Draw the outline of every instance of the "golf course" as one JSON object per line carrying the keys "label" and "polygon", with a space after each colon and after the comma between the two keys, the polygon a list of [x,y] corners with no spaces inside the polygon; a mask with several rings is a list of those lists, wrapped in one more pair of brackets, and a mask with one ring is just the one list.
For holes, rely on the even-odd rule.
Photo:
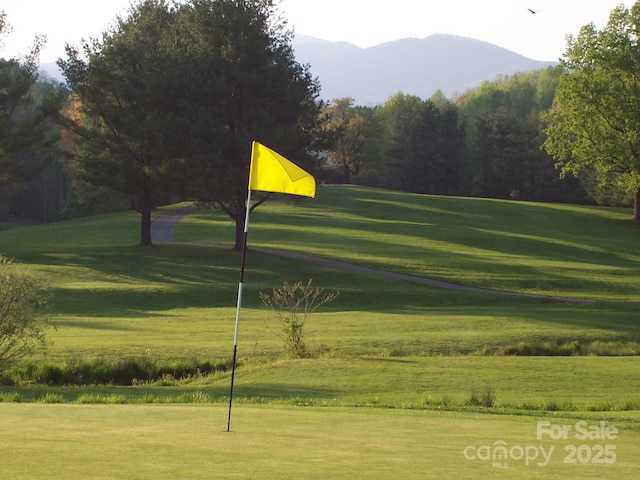
{"label": "golf course", "polygon": [[[138,247],[140,216],[135,212],[114,213],[41,225],[0,224],[0,253],[47,284],[51,294],[49,317],[56,328],[47,329],[48,346],[0,375],[0,455],[3,479],[204,479],[219,478],[264,479],[599,478],[636,479],[640,472],[640,230],[629,209],[412,194],[355,186],[320,186],[315,199],[273,198],[256,208],[250,216],[230,432],[227,428],[236,306],[241,253],[234,251],[235,223],[221,211],[200,208],[181,219],[172,232],[173,240]],[[311,281],[326,292],[339,292],[338,297],[310,314],[304,326],[306,354],[298,359],[286,354],[280,322],[261,303],[260,294],[290,283]],[[128,370],[138,372],[130,381],[96,381],[105,371]],[[190,206],[182,202],[155,210],[155,219]]]}

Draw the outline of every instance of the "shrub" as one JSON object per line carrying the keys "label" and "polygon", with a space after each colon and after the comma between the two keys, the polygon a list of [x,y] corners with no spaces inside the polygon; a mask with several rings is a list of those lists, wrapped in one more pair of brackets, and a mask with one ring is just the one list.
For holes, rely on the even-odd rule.
{"label": "shrub", "polygon": [[191,360],[186,360],[176,361],[158,366],[156,374],[156,378],[166,379],[170,377],[174,379],[196,378],[218,372],[222,372],[230,370],[232,361],[228,359],[215,361],[196,359]]}
{"label": "shrub", "polygon": [[175,403],[210,403],[211,399],[209,395],[205,393],[200,391],[184,393],[175,398]]}
{"label": "shrub", "polygon": [[83,393],[77,397],[75,403],[80,404],[103,404],[107,403],[105,396],[92,393]]}
{"label": "shrub", "polygon": [[487,407],[491,408],[495,406],[495,394],[490,387],[483,392],[475,390],[472,392],[468,403],[471,406],[478,406]]}
{"label": "shrub", "polygon": [[304,328],[307,317],[321,305],[331,302],[338,296],[339,292],[325,294],[321,287],[313,287],[311,278],[307,283],[297,282],[292,285],[286,282],[280,288],[274,288],[271,294],[260,292],[259,294],[263,307],[271,312],[280,321],[282,328],[282,337],[287,354],[294,358],[306,357],[307,351]]}
{"label": "shrub", "polygon": [[598,340],[591,341],[551,339],[533,339],[520,342],[513,345],[494,347],[485,347],[476,352],[481,355],[522,356],[580,356],[584,355],[607,356],[633,356],[640,355],[640,343],[634,340],[610,340],[606,341]]}
{"label": "shrub", "polygon": [[71,378],[66,369],[61,366],[52,364],[44,363],[34,369],[32,378],[38,383],[51,386],[56,385],[62,385],[72,383]]}
{"label": "shrub", "polygon": [[26,355],[33,353],[37,349],[44,349],[46,345],[45,329],[51,325],[45,314],[47,309],[49,297],[48,291],[37,279],[27,272],[16,268],[10,259],[0,256],[0,372]]}

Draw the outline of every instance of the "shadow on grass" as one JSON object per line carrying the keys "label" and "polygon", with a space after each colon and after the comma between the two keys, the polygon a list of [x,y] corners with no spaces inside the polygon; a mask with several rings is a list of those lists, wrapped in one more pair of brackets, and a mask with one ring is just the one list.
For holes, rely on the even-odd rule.
{"label": "shadow on grass", "polygon": [[[162,317],[162,311],[184,308],[214,308],[235,306],[240,266],[240,254],[226,249],[169,245],[146,249],[113,247],[106,252],[68,256],[52,255],[41,258],[37,263],[70,268],[67,278],[53,288],[55,308],[53,312],[60,316],[69,315],[107,317]],[[373,309],[379,312],[393,312],[453,305],[505,304],[514,301],[497,296],[458,292],[400,281],[355,271],[350,271],[273,256],[250,250],[247,256],[243,305],[254,309],[260,305],[258,292],[271,290],[284,282],[305,281],[312,278],[315,284],[329,291],[340,291],[341,295],[330,310],[350,310]],[[82,282],[82,288],[77,288],[77,282]],[[77,280],[74,275],[85,275]]]}

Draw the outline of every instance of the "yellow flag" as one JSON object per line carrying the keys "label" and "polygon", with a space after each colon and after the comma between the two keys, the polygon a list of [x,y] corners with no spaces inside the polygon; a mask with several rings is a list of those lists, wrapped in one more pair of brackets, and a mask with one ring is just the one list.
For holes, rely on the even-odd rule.
{"label": "yellow flag", "polygon": [[252,150],[249,180],[249,189],[298,195],[315,198],[316,183],[314,177],[281,155],[259,143],[254,141],[252,145]]}

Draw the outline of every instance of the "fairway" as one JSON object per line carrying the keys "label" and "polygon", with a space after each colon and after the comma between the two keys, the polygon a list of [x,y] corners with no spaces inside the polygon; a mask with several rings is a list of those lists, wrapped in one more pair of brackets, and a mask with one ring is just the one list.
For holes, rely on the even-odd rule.
{"label": "fairway", "polygon": [[[237,478],[250,479],[323,479],[332,478],[403,479],[445,478],[477,479],[506,478],[532,479],[601,478],[632,479],[638,476],[637,452],[640,447],[640,432],[637,415],[609,417],[603,425],[597,416],[581,421],[560,416],[540,417],[497,416],[448,412],[419,412],[407,410],[265,408],[241,407],[235,410],[232,433],[226,433],[226,409],[219,407],[183,406],[94,406],[12,404],[2,406],[0,454],[4,471],[13,479],[54,478],[77,479]],[[566,439],[555,439],[548,433],[564,427],[569,429]],[[583,439],[583,431],[607,431],[597,439]],[[608,455],[598,456],[601,446],[608,446]],[[574,445],[581,452],[579,456],[572,454]]]}
{"label": "fairway", "polygon": [[[293,202],[277,198],[253,212],[247,259],[231,433],[226,432],[230,372],[178,377],[171,371],[157,380],[138,376],[128,384],[47,384],[28,374],[101,362],[108,367],[130,361],[161,365],[205,359],[226,360],[231,356],[240,255],[232,250],[234,224],[219,211],[200,210],[185,218],[173,232],[180,244],[160,244],[148,249],[135,246],[139,216],[133,212],[98,216],[38,226],[10,226],[0,232],[0,252],[48,282],[53,294],[51,347],[27,359],[27,365],[0,387],[0,455],[6,478],[253,478],[258,479],[395,478],[638,478],[636,453],[640,447],[640,285],[639,229],[621,209],[402,194],[385,190],[346,186],[321,188],[313,201]],[[285,356],[278,325],[260,305],[259,294],[289,282],[309,280],[340,297],[311,315],[306,328],[310,356],[298,359]],[[442,288],[328,263],[324,260],[481,288],[488,292]],[[266,250],[315,256],[315,262],[269,254]],[[552,296],[581,301],[574,303],[553,301]],[[165,206],[156,215],[186,206]],[[557,431],[573,434],[552,439]],[[528,296],[502,295],[501,290]]]}

